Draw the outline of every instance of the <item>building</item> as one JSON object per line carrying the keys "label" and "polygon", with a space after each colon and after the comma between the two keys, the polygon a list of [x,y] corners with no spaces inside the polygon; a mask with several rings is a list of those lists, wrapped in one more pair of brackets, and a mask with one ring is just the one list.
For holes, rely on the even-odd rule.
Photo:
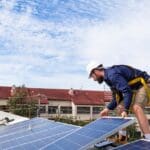
{"label": "building", "polygon": [[[33,88],[28,88],[29,92],[30,92],[30,96],[37,97],[38,100],[37,105],[39,109],[40,107],[40,113],[37,108],[37,112],[39,112],[41,117],[51,118],[58,117],[62,117],[71,118],[79,120],[90,120],[95,119],[99,117],[99,112],[109,103],[112,98],[111,92],[109,91],[94,91],[86,90],[66,89],[53,89]],[[14,87],[8,87],[0,86],[0,110],[7,110],[7,102],[9,98]],[[145,108],[145,112],[147,113],[149,119],[150,117],[150,106],[149,106]]]}
{"label": "building", "polygon": [[[38,107],[40,107],[40,116],[48,118],[59,117],[64,117],[73,118],[79,120],[89,120],[97,118],[99,115],[100,110],[111,100],[111,92],[107,91],[94,91],[84,90],[64,89],[52,89],[32,88],[28,88],[31,94],[31,96],[37,96],[38,98]],[[7,110],[7,102],[11,94],[14,89],[14,87],[5,87],[1,86],[0,89],[0,109],[3,110]]]}

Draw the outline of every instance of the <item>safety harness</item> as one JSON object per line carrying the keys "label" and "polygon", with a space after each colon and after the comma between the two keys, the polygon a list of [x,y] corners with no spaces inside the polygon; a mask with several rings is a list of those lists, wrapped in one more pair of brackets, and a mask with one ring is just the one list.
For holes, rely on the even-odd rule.
{"label": "safety harness", "polygon": [[[137,75],[135,69],[133,67],[126,65],[115,65],[111,67],[121,66],[125,66],[132,70],[132,71],[134,74],[134,79],[132,79],[132,80],[128,82],[128,85],[132,86],[136,84],[141,84],[144,88],[146,92],[148,98],[148,102],[147,105],[150,106],[150,86],[149,88],[144,78],[142,77],[137,77]],[[117,103],[118,105],[121,99],[120,94],[119,96],[118,92],[116,92],[115,95]],[[133,94],[132,99],[134,99],[135,95],[136,94]]]}
{"label": "safety harness", "polygon": [[[149,88],[144,78],[140,77],[138,77],[128,82],[128,86],[129,84],[131,86],[136,84],[139,83],[143,86],[146,92],[146,94],[148,98],[147,106],[150,106],[150,86]],[[121,99],[119,94],[118,93],[114,93],[117,95],[115,95],[117,104],[119,104]],[[135,97],[135,94],[133,94],[132,99],[133,101]]]}
{"label": "safety harness", "polygon": [[141,83],[143,86],[146,92],[148,98],[148,102],[147,105],[150,105],[150,89],[145,81],[145,79],[141,77],[138,77],[128,82],[129,85],[131,86],[137,83]]}

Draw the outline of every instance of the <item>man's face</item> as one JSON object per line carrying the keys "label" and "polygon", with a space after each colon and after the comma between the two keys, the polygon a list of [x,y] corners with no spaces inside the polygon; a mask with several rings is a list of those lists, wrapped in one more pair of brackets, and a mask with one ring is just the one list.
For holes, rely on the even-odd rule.
{"label": "man's face", "polygon": [[91,73],[91,78],[95,81],[97,81],[97,76],[94,70],[92,74]]}
{"label": "man's face", "polygon": [[102,83],[104,79],[104,72],[99,70],[94,70],[92,74],[91,73],[91,78],[95,81],[99,82],[97,83]]}

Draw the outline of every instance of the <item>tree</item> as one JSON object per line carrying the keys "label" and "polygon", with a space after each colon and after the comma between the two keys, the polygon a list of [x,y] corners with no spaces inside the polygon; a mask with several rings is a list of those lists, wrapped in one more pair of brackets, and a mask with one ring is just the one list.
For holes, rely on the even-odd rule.
{"label": "tree", "polygon": [[27,117],[34,117],[36,114],[36,104],[37,100],[31,95],[30,90],[25,87],[25,85],[24,85],[17,87],[13,86],[11,90],[11,97],[9,99],[8,104],[10,112],[14,113],[15,114]]}

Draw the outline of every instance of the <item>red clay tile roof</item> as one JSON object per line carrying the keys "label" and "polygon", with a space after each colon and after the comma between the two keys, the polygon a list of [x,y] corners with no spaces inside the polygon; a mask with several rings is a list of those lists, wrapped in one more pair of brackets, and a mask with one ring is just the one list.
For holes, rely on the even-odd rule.
{"label": "red clay tile roof", "polygon": [[48,97],[49,100],[55,100],[68,101],[69,98],[70,100],[70,97],[68,93],[68,90],[66,89],[51,89],[37,88],[29,88],[30,91],[34,93],[34,95],[41,94],[43,94]]}
{"label": "red clay tile roof", "polygon": [[[41,99],[41,103],[46,104],[49,102],[47,100],[51,101],[55,100],[64,101],[72,101],[77,105],[102,105],[106,102],[108,102],[110,101],[112,97],[111,92],[107,91],[99,91],[81,90],[73,90],[73,95],[69,95],[69,89],[52,89],[34,88],[28,88],[31,94],[32,95],[36,96],[40,94],[42,98]],[[11,87],[2,87],[1,85],[0,90],[0,99],[7,99],[10,95],[10,93]]]}
{"label": "red clay tile roof", "polygon": [[87,91],[81,90],[83,91],[77,90],[76,89],[74,93],[75,93],[73,97],[72,95],[72,98],[73,102],[77,105],[103,105],[105,103],[104,96],[104,92],[100,91]]}
{"label": "red clay tile roof", "polygon": [[0,99],[8,99],[9,96],[10,98],[10,93],[11,87],[6,87],[0,86]]}

